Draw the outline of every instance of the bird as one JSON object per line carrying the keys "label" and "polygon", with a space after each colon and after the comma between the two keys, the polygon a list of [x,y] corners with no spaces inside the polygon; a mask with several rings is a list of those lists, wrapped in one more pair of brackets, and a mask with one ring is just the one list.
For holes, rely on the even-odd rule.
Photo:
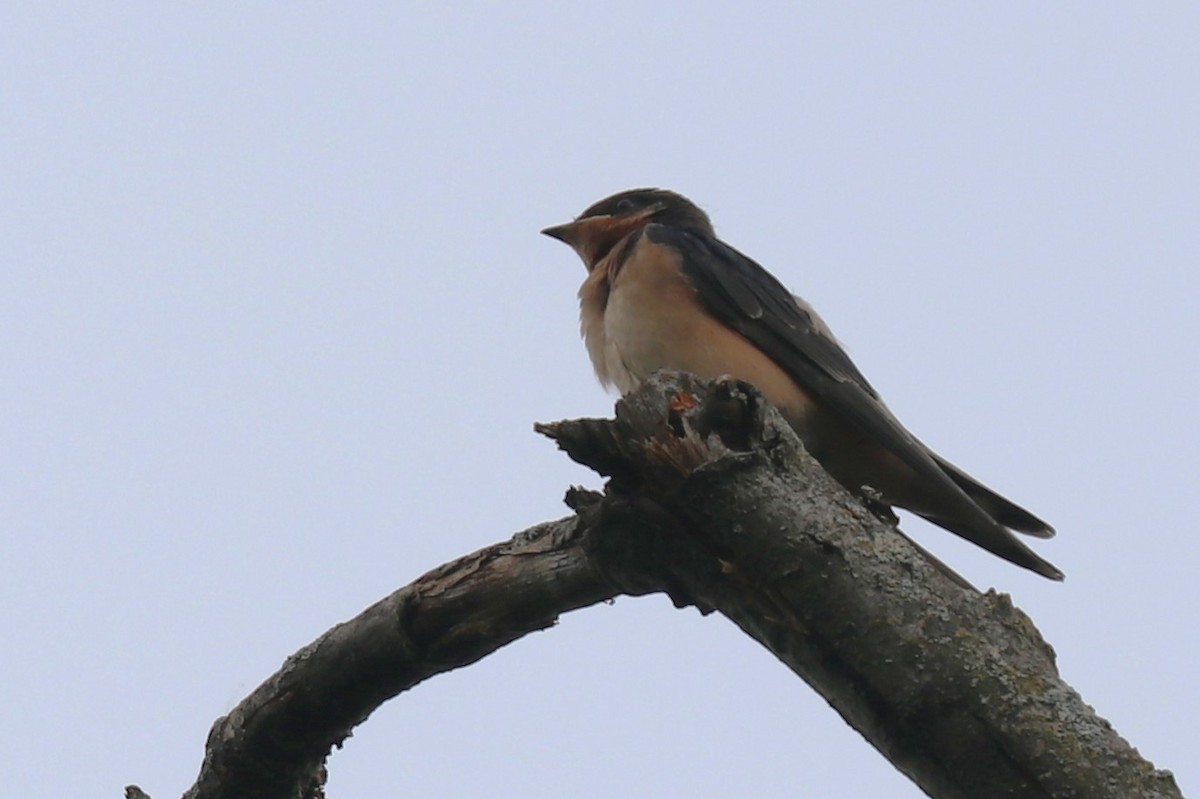
{"label": "bird", "polygon": [[707,214],[688,198],[667,189],[645,188],[622,191],[593,204],[571,221],[540,231],[572,247],[588,271],[579,291],[581,334],[600,383],[627,395],[657,370],[677,370],[710,380],[727,375],[753,384],[782,414],[812,456],[846,489],[909,511],[1017,565],[1054,580],[1063,580],[1063,572],[1029,548],[1015,533],[1050,539],[1055,530],[1040,518],[998,494],[927,447],[898,421],[814,309],[755,261],[718,238]]}

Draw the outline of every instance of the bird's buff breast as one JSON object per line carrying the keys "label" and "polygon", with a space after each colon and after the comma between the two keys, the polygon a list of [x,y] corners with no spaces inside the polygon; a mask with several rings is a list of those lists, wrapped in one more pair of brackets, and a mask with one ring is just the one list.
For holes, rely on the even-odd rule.
{"label": "bird's buff breast", "polygon": [[708,380],[725,374],[751,382],[782,410],[804,413],[810,401],[790,377],[746,339],[711,316],[698,300],[697,294],[682,273],[676,252],[641,238],[631,253],[619,263],[604,260],[592,270],[580,289],[582,334],[595,371],[602,384],[615,387],[623,394],[630,392],[657,370],[668,369],[689,372]]}
{"label": "bird's buff breast", "polygon": [[607,387],[615,387],[623,394],[631,391],[657,369],[674,369],[690,371],[678,343],[693,337],[696,294],[659,249],[646,246],[645,237],[641,237],[630,253],[623,247],[615,247],[613,256],[602,260],[589,274],[580,289],[582,335],[597,377]]}

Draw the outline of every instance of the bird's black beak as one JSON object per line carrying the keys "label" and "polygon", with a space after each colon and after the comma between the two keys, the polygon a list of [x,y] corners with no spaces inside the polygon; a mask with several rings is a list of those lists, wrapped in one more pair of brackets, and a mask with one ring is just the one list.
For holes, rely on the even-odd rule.
{"label": "bird's black beak", "polygon": [[577,227],[576,222],[572,222],[546,228],[539,232],[543,234],[573,246],[573,235]]}

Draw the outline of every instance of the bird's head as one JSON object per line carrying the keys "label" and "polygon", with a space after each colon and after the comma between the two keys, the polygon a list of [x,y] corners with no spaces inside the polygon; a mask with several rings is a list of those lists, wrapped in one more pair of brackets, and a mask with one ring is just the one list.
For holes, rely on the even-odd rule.
{"label": "bird's head", "polygon": [[623,238],[634,231],[652,222],[682,228],[713,236],[713,228],[705,212],[685,197],[669,190],[646,188],[624,191],[597,202],[585,210],[572,222],[547,228],[540,232],[566,243],[578,253],[589,271]]}

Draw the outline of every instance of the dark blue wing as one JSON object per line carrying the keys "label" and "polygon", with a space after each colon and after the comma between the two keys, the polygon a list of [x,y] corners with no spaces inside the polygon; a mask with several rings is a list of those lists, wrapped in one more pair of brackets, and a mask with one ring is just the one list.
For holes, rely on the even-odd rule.
{"label": "dark blue wing", "polygon": [[700,300],[714,316],[752,342],[828,408],[854,424],[919,473],[941,482],[951,481],[932,459],[927,449],[895,419],[857,367],[810,310],[803,308],[780,282],[755,261],[716,238],[670,226],[650,224],[645,231],[654,243],[670,247],[680,253],[684,273],[699,295]]}

